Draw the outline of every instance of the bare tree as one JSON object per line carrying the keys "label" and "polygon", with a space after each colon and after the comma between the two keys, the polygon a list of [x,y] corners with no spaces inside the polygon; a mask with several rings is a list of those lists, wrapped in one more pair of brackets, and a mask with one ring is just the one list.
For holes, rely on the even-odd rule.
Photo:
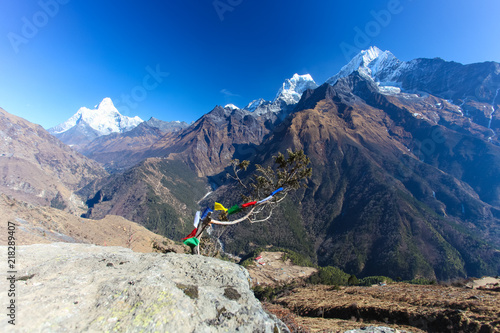
{"label": "bare tree", "polygon": [[[220,211],[217,217],[213,219],[212,212],[208,212],[199,223],[196,233],[194,237],[200,239],[206,229],[211,225],[217,225],[226,226],[238,224],[247,220],[251,223],[256,223],[268,221],[272,218],[273,210],[286,198],[289,193],[298,189],[302,186],[306,187],[305,182],[312,174],[312,170],[309,166],[310,160],[302,150],[293,151],[289,149],[287,152],[287,157],[281,153],[273,157],[275,163],[271,166],[265,167],[256,164],[255,172],[247,183],[240,178],[240,173],[247,170],[250,164],[247,160],[243,161],[235,160],[232,161],[233,174],[228,174],[228,177],[236,181],[243,191],[242,200],[245,204],[232,206],[228,211]],[[229,220],[229,214],[243,212],[243,216],[234,220]],[[200,254],[200,244],[192,247],[192,254]]]}

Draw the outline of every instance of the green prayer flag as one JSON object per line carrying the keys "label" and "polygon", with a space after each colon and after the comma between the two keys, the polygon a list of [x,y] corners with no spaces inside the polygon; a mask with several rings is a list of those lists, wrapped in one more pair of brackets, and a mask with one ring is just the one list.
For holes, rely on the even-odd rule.
{"label": "green prayer flag", "polygon": [[200,242],[196,237],[191,237],[193,238],[186,239],[184,242],[184,244],[191,247],[192,248],[198,246]]}
{"label": "green prayer flag", "polygon": [[235,204],[237,205],[235,205],[228,209],[227,213],[228,215],[240,212],[242,210],[239,206],[239,205]]}

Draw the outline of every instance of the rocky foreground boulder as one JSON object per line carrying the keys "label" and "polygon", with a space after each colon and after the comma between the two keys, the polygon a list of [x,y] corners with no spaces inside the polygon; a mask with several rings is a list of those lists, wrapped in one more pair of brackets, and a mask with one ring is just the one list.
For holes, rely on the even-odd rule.
{"label": "rocky foreground boulder", "polygon": [[[265,312],[249,288],[250,280],[248,272],[238,265],[207,257],[178,254],[137,253],[123,247],[105,247],[83,244],[53,243],[17,247],[16,313],[15,326],[9,324],[5,318],[0,321],[0,332],[79,332],[83,331],[98,332],[249,332],[289,332],[285,325],[275,317]],[[3,292],[9,288],[4,277],[0,283]],[[2,294],[2,304],[7,304],[6,293]],[[6,247],[1,247],[4,255]]]}

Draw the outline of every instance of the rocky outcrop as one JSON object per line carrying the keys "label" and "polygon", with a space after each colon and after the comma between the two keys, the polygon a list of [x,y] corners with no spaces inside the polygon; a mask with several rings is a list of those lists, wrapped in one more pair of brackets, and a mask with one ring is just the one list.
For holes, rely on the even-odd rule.
{"label": "rocky outcrop", "polygon": [[136,332],[289,332],[285,325],[273,316],[266,313],[249,288],[249,276],[247,270],[237,265],[208,257],[174,254],[142,254],[120,247],[103,247],[79,244],[55,243],[51,244],[23,246],[18,248],[17,262],[20,267],[16,284],[18,309],[15,327],[3,320],[0,324],[0,331],[24,332],[67,331],[105,332],[109,331]]}

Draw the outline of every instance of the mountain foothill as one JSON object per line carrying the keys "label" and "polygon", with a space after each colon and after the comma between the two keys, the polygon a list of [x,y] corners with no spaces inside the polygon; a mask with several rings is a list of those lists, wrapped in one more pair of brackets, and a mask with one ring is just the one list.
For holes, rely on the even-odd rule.
{"label": "mountain foothill", "polygon": [[[336,74],[322,84],[317,84],[309,74],[293,76],[285,81],[272,102],[257,98],[242,109],[234,105],[218,106],[192,123],[168,122],[152,118],[147,121],[121,116],[108,97],[93,109],[82,108],[66,122],[48,131],[0,109],[0,163],[3,171],[0,183],[2,193],[31,204],[54,207],[95,220],[116,214],[176,241],[191,231],[194,213],[216,201],[229,204],[240,199],[239,188],[226,176],[232,159],[250,160],[251,164],[271,165],[274,156],[289,149],[302,149],[310,159],[313,173],[306,187],[297,191],[280,205],[270,221],[262,224],[241,223],[226,228],[220,238],[226,252],[243,256],[262,246],[271,245],[296,251],[322,266],[335,266],[358,277],[380,275],[404,279],[422,278],[442,280],[500,274],[500,114],[500,63],[488,62],[466,65],[437,58],[400,61],[391,52],[372,47],[357,55]],[[240,176],[248,180],[254,171],[251,167]]]}

